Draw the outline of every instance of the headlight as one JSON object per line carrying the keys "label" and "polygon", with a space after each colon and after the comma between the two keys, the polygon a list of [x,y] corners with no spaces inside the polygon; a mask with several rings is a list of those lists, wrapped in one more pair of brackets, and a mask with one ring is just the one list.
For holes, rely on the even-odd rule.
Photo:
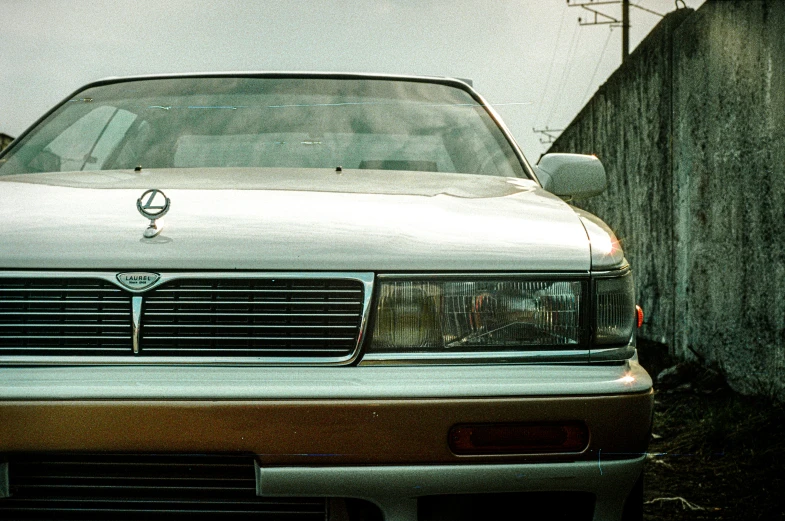
{"label": "headlight", "polygon": [[581,343],[582,296],[585,292],[585,281],[493,280],[382,280],[380,284],[375,326],[370,352],[384,352],[493,351],[548,347],[553,348],[574,346]]}
{"label": "headlight", "polygon": [[634,331],[636,317],[633,278],[629,271],[624,276],[612,278],[597,278],[595,284],[595,290],[596,300],[595,304],[596,314],[595,320],[596,326],[594,343],[600,345],[622,345],[628,343]]}

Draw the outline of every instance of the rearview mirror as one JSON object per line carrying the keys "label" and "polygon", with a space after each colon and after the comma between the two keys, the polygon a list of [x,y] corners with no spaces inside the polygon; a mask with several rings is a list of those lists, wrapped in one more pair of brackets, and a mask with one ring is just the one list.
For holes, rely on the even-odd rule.
{"label": "rearview mirror", "polygon": [[575,199],[588,198],[602,193],[606,187],[606,175],[604,167],[601,162],[596,156],[559,153],[545,154],[536,165],[538,177],[544,188],[557,196]]}

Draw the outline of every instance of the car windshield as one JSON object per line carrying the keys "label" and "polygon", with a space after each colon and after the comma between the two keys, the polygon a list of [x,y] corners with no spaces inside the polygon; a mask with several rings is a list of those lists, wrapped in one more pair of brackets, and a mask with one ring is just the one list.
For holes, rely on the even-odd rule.
{"label": "car windshield", "polygon": [[181,77],[124,81],[87,88],[68,100],[23,138],[0,161],[0,175],[46,172],[111,170],[124,169],[254,167],[371,169],[461,173],[514,177],[527,177],[509,141],[485,108],[470,93],[451,85],[402,79],[283,77]]}

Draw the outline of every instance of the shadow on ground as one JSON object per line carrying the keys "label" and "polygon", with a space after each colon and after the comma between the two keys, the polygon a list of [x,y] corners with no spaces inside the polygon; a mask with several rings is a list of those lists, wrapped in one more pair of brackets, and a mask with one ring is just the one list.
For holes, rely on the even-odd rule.
{"label": "shadow on ground", "polygon": [[[766,398],[741,396],[732,391],[718,373],[695,364],[682,367],[682,378],[664,385],[655,384],[655,413],[652,438],[645,473],[644,520],[688,520],[760,520],[785,521],[785,405]],[[639,341],[639,351],[642,364],[654,378],[664,369],[673,365],[665,346]]]}

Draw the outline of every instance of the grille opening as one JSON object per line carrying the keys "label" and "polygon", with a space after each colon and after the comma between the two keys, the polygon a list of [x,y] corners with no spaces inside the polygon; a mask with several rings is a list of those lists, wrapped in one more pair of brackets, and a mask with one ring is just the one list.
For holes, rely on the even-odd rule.
{"label": "grille opening", "polygon": [[482,521],[490,519],[516,519],[528,521],[590,521],[594,514],[595,498],[594,494],[583,492],[523,492],[513,493],[463,494],[432,496],[418,498],[418,521]]}
{"label": "grille opening", "polygon": [[246,455],[118,454],[12,454],[7,457],[11,497],[0,499],[0,519],[39,520],[163,520],[242,519],[316,521],[326,520],[327,502],[322,498],[264,498],[256,496],[254,458]]}

